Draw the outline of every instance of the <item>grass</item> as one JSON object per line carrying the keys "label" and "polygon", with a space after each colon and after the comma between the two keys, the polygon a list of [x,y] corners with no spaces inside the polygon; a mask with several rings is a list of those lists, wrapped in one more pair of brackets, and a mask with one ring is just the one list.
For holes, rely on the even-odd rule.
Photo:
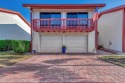
{"label": "grass", "polygon": [[103,56],[98,58],[102,59],[101,60],[114,64],[120,66],[125,67],[125,56]]}
{"label": "grass", "polygon": [[5,52],[0,52],[0,68],[3,67],[10,66],[14,64],[25,60],[33,56],[31,55],[22,55],[16,54],[12,51],[7,51]]}
{"label": "grass", "polygon": [[0,55],[17,55],[12,51],[2,51],[4,52],[0,52]]}

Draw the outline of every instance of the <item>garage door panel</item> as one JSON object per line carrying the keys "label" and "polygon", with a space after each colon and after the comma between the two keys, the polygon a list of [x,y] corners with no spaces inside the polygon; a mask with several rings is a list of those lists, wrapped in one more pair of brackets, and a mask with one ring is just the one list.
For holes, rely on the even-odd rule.
{"label": "garage door panel", "polygon": [[61,43],[60,39],[61,40],[62,40],[62,36],[42,36],[41,39],[41,43],[45,44],[45,43],[49,44],[50,43]]}
{"label": "garage door panel", "polygon": [[73,41],[69,40],[64,43],[69,44],[83,44],[83,43],[87,44],[88,43],[84,40],[75,41],[71,40]]}
{"label": "garage door panel", "polygon": [[42,42],[40,43],[62,43],[59,41],[63,39],[59,38],[55,38],[55,40],[49,40],[51,39],[47,40],[41,40]]}
{"label": "garage door panel", "polygon": [[42,44],[41,48],[42,47],[51,47],[49,48],[54,47],[60,47],[60,44],[55,44],[57,45],[53,44]]}
{"label": "garage door panel", "polygon": [[59,48],[55,48],[51,47],[53,48],[47,47],[41,50],[43,51],[41,52],[46,53],[56,53],[61,52],[61,49]]}
{"label": "garage door panel", "polygon": [[55,38],[60,38],[61,36],[48,35],[42,35],[42,39],[45,40],[55,40]]}
{"label": "garage door panel", "polygon": [[86,39],[86,36],[82,37],[84,36],[67,36],[66,39],[70,40],[74,40],[74,38],[79,40],[83,40]]}
{"label": "garage door panel", "polygon": [[81,48],[67,48],[67,53],[86,53],[87,51],[86,47],[85,49]]}
{"label": "garage door panel", "polygon": [[70,44],[71,43],[76,44],[74,43],[78,44],[76,43],[81,43],[82,44],[87,42],[83,40],[76,40],[78,41],[74,40],[69,40],[65,42]]}
{"label": "garage door panel", "polygon": [[44,53],[60,53],[61,52],[62,42],[62,36],[58,36],[50,35],[51,36],[46,35],[48,36],[44,35],[42,36],[41,37],[41,52]]}
{"label": "garage door panel", "polygon": [[65,40],[66,38],[65,43],[65,44],[67,48],[67,53],[83,53],[87,52],[87,44],[88,46],[87,40],[87,36],[85,35],[80,35],[82,36],[76,35],[78,36],[66,36]]}
{"label": "garage door panel", "polygon": [[48,40],[44,41],[41,41],[41,44],[53,44],[58,43],[56,44],[60,43],[58,44],[62,43],[58,40],[59,41],[53,40]]}
{"label": "garage door panel", "polygon": [[60,41],[61,42],[51,42],[51,40],[46,42],[41,41],[42,43],[40,44],[47,45],[55,44],[56,43],[56,45],[59,45],[63,43]]}
{"label": "garage door panel", "polygon": [[[67,47],[67,53],[83,53],[87,52],[87,44],[88,46],[87,40],[87,36],[85,35],[66,35],[64,39],[66,47]],[[55,35],[44,35],[42,36],[41,37],[41,52],[44,53],[61,53],[62,49],[63,40],[63,36],[57,35],[53,36]]]}
{"label": "garage door panel", "polygon": [[69,47],[86,47],[86,44],[65,44]]}

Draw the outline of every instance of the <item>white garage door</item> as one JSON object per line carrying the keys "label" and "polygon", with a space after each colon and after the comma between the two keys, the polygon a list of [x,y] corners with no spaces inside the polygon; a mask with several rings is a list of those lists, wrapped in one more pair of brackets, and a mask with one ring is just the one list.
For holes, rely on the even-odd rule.
{"label": "white garage door", "polygon": [[67,48],[67,53],[87,53],[87,45],[88,47],[87,40],[87,36],[83,35],[81,36],[66,36],[65,39],[65,44]]}
{"label": "white garage door", "polygon": [[54,35],[50,36],[51,35],[47,36],[48,35],[44,36],[46,35],[42,36],[41,37],[41,52],[44,53],[61,53],[62,41],[62,36],[52,36]]}

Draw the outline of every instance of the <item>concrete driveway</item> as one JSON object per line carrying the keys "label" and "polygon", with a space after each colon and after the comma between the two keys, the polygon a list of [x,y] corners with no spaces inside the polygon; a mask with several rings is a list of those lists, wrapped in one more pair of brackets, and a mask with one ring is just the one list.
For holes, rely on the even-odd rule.
{"label": "concrete driveway", "polygon": [[49,83],[115,83],[113,82],[120,83],[124,83],[125,81],[125,68],[113,65],[113,64],[108,63],[98,60],[97,56],[95,55],[37,55],[25,61],[10,67],[0,69],[0,82],[29,82],[34,83],[32,82]]}

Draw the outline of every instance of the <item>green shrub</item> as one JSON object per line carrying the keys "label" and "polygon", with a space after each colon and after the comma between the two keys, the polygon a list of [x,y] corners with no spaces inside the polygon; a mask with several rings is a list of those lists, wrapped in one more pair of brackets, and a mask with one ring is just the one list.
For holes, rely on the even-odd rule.
{"label": "green shrub", "polygon": [[12,50],[12,47],[11,40],[0,40],[0,51],[7,51]]}
{"label": "green shrub", "polygon": [[3,51],[5,49],[6,45],[6,44],[3,39],[2,41],[1,39],[0,44],[0,50]]}
{"label": "green shrub", "polygon": [[16,53],[21,54],[28,52],[30,47],[30,42],[29,41],[19,40],[0,40],[0,51],[7,51],[12,50]]}
{"label": "green shrub", "polygon": [[19,54],[23,54],[27,52],[28,52],[28,51],[30,47],[30,42],[28,41],[17,40],[13,40],[12,42],[11,40],[13,50],[14,52]]}

